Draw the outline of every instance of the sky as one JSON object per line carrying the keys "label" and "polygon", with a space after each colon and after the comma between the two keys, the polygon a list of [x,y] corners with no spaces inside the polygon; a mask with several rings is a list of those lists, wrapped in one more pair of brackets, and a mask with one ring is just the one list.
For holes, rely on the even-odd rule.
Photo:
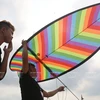
{"label": "sky", "polygon": [[[10,55],[9,60],[10,62],[10,59],[14,53],[21,45],[21,41],[24,39],[26,39],[26,40],[36,32],[46,25],[60,17],[76,10],[93,4],[100,3],[100,0],[0,0],[0,21],[3,20],[7,20],[11,22],[15,27],[16,30],[15,30],[13,38],[13,50]],[[60,78],[69,89],[80,99],[82,94],[84,100],[100,100],[100,85],[99,87],[100,81],[100,52],[99,50],[96,54],[83,64],[79,67],[72,71],[60,77]],[[1,81],[0,82],[0,100],[21,100],[21,96],[20,92],[19,81],[17,74],[9,69],[9,65],[7,71],[5,78]],[[66,88],[65,91],[58,94],[48,99],[51,100],[73,100],[77,100]],[[40,83],[41,87],[47,91],[53,90],[54,89],[62,85],[57,79],[53,80],[52,80],[45,82]],[[3,44],[2,47],[5,45],[7,44]],[[46,97],[45,100],[47,100]]]}

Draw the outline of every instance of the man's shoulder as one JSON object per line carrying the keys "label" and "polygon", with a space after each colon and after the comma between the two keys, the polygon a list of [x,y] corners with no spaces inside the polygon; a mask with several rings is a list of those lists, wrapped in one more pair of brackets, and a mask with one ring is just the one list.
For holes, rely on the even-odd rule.
{"label": "man's shoulder", "polygon": [[20,72],[19,75],[20,78],[24,76],[29,76],[29,75],[28,71],[27,73]]}

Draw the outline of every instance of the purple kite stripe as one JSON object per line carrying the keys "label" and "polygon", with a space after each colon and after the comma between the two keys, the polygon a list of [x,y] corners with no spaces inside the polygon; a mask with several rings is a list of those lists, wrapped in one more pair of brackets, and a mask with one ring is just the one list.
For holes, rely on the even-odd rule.
{"label": "purple kite stripe", "polygon": [[54,61],[61,62],[69,64],[73,66],[74,66],[78,63],[70,62],[70,61],[59,58],[57,58],[53,56],[48,56],[50,57],[44,60],[49,60],[50,62],[50,59]]}
{"label": "purple kite stripe", "polygon": [[84,44],[77,42],[71,41],[67,44],[77,45],[76,46],[84,47],[91,50],[96,50],[98,48],[96,47],[85,44]]}
{"label": "purple kite stripe", "polygon": [[45,55],[48,55],[48,38],[47,27],[44,31],[44,39],[46,40],[44,40],[46,44],[45,45]]}
{"label": "purple kite stripe", "polygon": [[67,31],[66,35],[67,33],[67,41],[71,40],[70,39],[71,26],[72,16],[71,14],[69,17],[68,15],[68,20]]}
{"label": "purple kite stripe", "polygon": [[96,22],[93,26],[95,25],[100,27],[100,22],[98,22],[100,21]]}
{"label": "purple kite stripe", "polygon": [[18,59],[20,59],[18,58],[22,59],[22,56],[17,56],[17,55],[13,58]]}
{"label": "purple kite stripe", "polygon": [[96,8],[96,12],[95,10],[94,14],[95,12],[93,22],[97,20],[98,19],[98,15],[100,12],[100,10],[97,9],[100,9],[100,5],[99,4]]}

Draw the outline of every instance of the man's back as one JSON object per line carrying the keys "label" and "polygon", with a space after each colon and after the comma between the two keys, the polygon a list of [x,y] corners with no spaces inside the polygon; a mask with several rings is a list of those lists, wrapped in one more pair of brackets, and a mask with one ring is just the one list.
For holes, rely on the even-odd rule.
{"label": "man's back", "polygon": [[43,100],[43,98],[41,94],[41,89],[39,85],[38,86],[37,82],[32,78],[31,77],[28,73],[26,74],[22,74],[20,78],[20,82],[19,80],[21,90],[22,100]]}

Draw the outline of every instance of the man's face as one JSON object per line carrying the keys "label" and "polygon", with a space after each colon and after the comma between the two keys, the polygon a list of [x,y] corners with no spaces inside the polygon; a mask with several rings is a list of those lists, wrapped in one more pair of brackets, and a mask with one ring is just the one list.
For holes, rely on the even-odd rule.
{"label": "man's face", "polygon": [[4,31],[3,35],[4,33],[4,42],[9,43],[12,41],[13,35],[13,30],[11,28],[7,29],[5,27]]}
{"label": "man's face", "polygon": [[29,64],[29,69],[30,75],[32,78],[36,78],[37,76],[36,68],[34,66],[30,65]]}

